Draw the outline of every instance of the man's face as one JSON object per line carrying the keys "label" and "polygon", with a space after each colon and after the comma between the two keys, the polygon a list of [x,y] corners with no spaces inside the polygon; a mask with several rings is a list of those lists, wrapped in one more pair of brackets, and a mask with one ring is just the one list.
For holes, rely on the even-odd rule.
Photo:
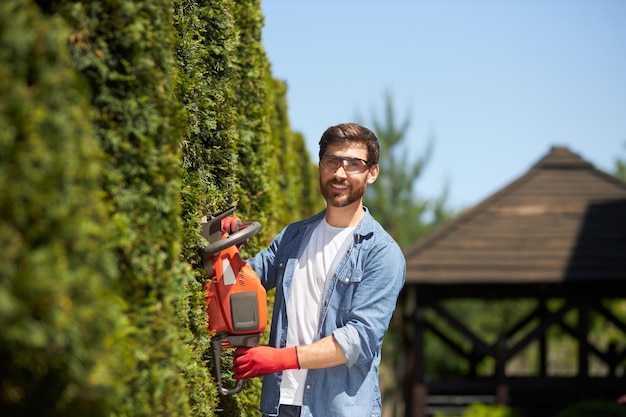
{"label": "man's face", "polygon": [[[338,207],[344,207],[352,204],[356,202],[360,202],[365,192],[367,184],[373,183],[377,177],[379,168],[377,164],[370,167],[366,167],[363,172],[347,174],[345,167],[341,164],[334,170],[324,168],[320,162],[319,169],[319,179],[321,192],[329,206]],[[327,147],[325,154],[342,158],[355,158],[367,160],[368,156],[366,145],[361,143],[351,143],[347,144],[332,144]]]}

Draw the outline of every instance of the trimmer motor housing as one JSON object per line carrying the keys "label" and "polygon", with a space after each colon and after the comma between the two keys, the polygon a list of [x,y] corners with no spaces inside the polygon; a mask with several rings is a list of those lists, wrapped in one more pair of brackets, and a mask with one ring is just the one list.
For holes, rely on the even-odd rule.
{"label": "trimmer motor housing", "polygon": [[267,311],[266,292],[254,270],[240,257],[239,246],[260,231],[261,226],[257,221],[241,225],[239,230],[231,235],[223,232],[221,226],[221,220],[233,214],[234,206],[212,218],[202,217],[202,236],[210,243],[204,248],[203,261],[210,278],[205,287],[207,296],[208,330],[212,337],[211,341],[216,369],[216,374],[221,393],[225,395],[235,394],[243,389],[245,381],[240,379],[234,388],[223,387],[221,379],[221,360],[220,355],[223,348],[244,347],[251,347],[259,345],[260,335],[267,327]]}

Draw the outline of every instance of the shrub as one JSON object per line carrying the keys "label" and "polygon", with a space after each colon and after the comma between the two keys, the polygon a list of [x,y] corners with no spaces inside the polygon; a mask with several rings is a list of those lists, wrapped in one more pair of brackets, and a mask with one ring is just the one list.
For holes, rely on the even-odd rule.
{"label": "shrub", "polygon": [[98,143],[89,121],[88,88],[69,64],[67,41],[70,30],[60,18],[44,14],[33,2],[22,0],[3,0],[0,4],[0,155],[0,327],[0,415],[22,416],[35,415],[58,416],[108,416],[116,400],[124,396],[123,375],[128,372],[125,362],[125,339],[130,328],[123,314],[123,302],[113,291],[119,277],[114,257],[108,246],[110,237],[106,225],[109,221],[98,188],[103,173]]}
{"label": "shrub", "polygon": [[[459,417],[521,417],[520,413],[508,406],[500,404],[486,404],[476,403],[468,406]],[[438,412],[434,417],[452,417]]]}
{"label": "shrub", "polygon": [[623,406],[615,402],[596,400],[579,403],[575,405],[568,407],[559,413],[556,417],[626,417],[626,407]]}

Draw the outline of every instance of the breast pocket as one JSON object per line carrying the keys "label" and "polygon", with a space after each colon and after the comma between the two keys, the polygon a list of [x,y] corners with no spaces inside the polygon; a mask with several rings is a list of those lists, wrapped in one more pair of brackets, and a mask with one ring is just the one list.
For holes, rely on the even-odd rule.
{"label": "breast pocket", "polygon": [[363,271],[358,269],[352,269],[346,271],[337,279],[335,289],[331,301],[331,305],[339,311],[343,313],[346,313],[350,311],[352,307],[352,299],[354,294],[363,278]]}

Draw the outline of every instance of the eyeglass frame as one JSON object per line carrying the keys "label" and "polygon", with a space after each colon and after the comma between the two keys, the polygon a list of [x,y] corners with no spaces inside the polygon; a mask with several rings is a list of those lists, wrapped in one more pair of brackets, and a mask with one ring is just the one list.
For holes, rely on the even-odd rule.
{"label": "eyeglass frame", "polygon": [[[320,160],[320,166],[328,172],[336,172],[339,167],[343,167],[345,172],[349,175],[360,174],[365,172],[370,169],[374,164],[369,161],[359,158],[347,157],[343,157],[332,155],[324,154]],[[350,161],[359,161],[365,164],[360,166],[367,167],[361,171],[356,171],[350,172],[348,169]],[[324,162],[323,163],[324,158],[332,158],[332,160],[335,160],[334,169],[328,168]]]}

